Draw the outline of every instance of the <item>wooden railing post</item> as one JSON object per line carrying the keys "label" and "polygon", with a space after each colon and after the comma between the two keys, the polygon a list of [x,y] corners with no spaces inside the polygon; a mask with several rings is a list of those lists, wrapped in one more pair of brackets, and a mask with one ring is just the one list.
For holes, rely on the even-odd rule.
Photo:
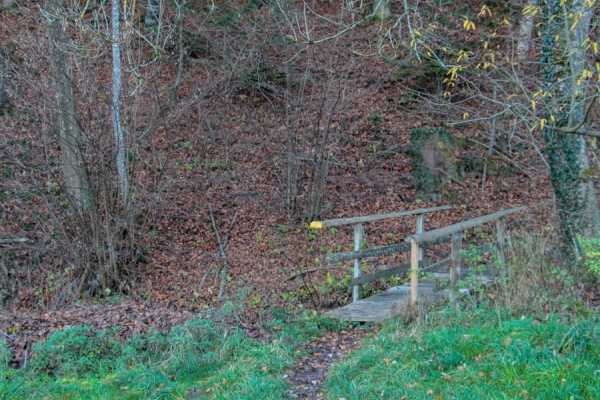
{"label": "wooden railing post", "polygon": [[[361,250],[363,237],[363,227],[362,223],[356,223],[354,226],[354,239],[355,241],[354,246],[354,250],[357,251]],[[354,258],[354,278],[358,278],[362,275],[361,268],[361,258]],[[353,302],[359,301],[360,297],[360,285],[354,285],[353,288]]]}
{"label": "wooden railing post", "polygon": [[497,252],[498,262],[503,265],[506,263],[505,248],[506,235],[505,230],[505,218],[503,217],[496,220],[497,238]]}
{"label": "wooden railing post", "polygon": [[[417,215],[416,226],[416,232],[417,234],[425,232],[424,231],[424,220],[425,214],[419,214]],[[418,256],[419,261],[423,260],[423,247],[419,245],[419,252]]]}
{"label": "wooden railing post", "polygon": [[457,283],[459,279],[460,275],[461,263],[462,239],[462,232],[457,232],[452,234],[450,278],[450,290],[449,297],[451,302],[454,302],[456,298],[458,292],[457,287]]}
{"label": "wooden railing post", "polygon": [[411,299],[410,304],[415,306],[418,302],[418,275],[419,253],[420,247],[418,242],[414,241],[411,244]]}

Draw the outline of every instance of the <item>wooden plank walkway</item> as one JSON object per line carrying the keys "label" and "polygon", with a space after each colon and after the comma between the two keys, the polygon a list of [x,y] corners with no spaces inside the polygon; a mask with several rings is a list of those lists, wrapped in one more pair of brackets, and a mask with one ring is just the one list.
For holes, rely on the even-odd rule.
{"label": "wooden plank walkway", "polygon": [[[391,288],[380,294],[351,303],[343,307],[325,313],[323,314],[335,319],[346,321],[365,322],[380,322],[392,318],[397,317],[410,302],[411,289],[410,282],[405,285]],[[419,301],[435,302],[449,298],[449,289],[444,289],[439,291],[435,291],[435,283],[428,281],[419,281]],[[484,275],[478,278],[478,284],[485,287],[491,284],[496,280],[493,277]],[[472,295],[475,291],[475,287],[458,289],[461,295]],[[449,274],[435,274],[440,279],[448,279]]]}
{"label": "wooden plank walkway", "polygon": [[[356,301],[338,309],[325,313],[328,317],[346,321],[369,322],[378,322],[398,316],[410,301],[411,288],[409,284],[392,288],[387,291],[374,296]],[[420,282],[419,287],[419,298],[422,300],[435,301],[440,297],[447,297],[444,291],[434,292],[434,284],[431,282]]]}

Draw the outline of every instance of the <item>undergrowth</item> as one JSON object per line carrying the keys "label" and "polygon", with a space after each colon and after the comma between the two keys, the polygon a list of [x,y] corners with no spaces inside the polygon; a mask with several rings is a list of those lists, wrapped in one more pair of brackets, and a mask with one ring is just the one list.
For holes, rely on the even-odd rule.
{"label": "undergrowth", "polygon": [[273,319],[261,327],[269,335],[261,341],[249,338],[242,330],[224,322],[230,320],[222,311],[189,321],[185,325],[173,328],[169,333],[153,332],[136,336],[126,341],[119,340],[117,330],[97,331],[89,327],[71,328],[56,333],[49,340],[37,343],[33,350],[35,357],[24,367],[18,370],[6,368],[8,361],[6,344],[0,341],[0,399],[19,399],[40,398],[53,399],[74,398],[119,399],[208,397],[212,399],[234,399],[245,398],[282,399],[287,388],[284,371],[290,368],[295,358],[303,353],[299,344],[310,338],[323,335],[325,329],[340,329],[341,325],[329,322],[314,314],[306,313],[292,321]]}

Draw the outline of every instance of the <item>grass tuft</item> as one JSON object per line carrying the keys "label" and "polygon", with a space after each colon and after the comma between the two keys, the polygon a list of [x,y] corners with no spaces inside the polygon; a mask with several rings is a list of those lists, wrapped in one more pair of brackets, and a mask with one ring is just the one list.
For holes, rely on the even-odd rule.
{"label": "grass tuft", "polygon": [[417,327],[400,325],[396,322],[386,324],[377,336],[369,340],[331,371],[326,390],[331,398],[359,399],[372,398],[454,398],[469,399],[492,398],[600,398],[600,383],[596,376],[600,358],[600,330],[596,319],[579,319],[572,321],[556,315],[549,315],[546,321],[529,318],[498,319],[493,305],[488,304],[476,310],[462,311],[444,310],[427,323],[422,323]]}

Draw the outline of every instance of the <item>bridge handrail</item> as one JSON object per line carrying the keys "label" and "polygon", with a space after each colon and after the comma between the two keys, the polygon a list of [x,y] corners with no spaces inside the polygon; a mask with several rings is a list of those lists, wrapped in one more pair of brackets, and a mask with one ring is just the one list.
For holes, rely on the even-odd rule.
{"label": "bridge handrail", "polygon": [[[383,214],[370,215],[366,216],[336,219],[323,221],[313,221],[310,225],[310,229],[320,229],[326,227],[331,227],[354,224],[354,252],[340,253],[333,254],[326,257],[327,262],[335,262],[345,260],[354,260],[354,279],[358,278],[362,276],[361,265],[361,258],[372,255],[382,255],[402,251],[407,251],[408,247],[404,245],[388,246],[361,251],[363,234],[363,223],[376,221],[378,220],[413,215],[417,215],[416,228],[416,234],[423,233],[424,229],[424,216],[427,213],[452,209],[454,206],[440,206],[436,207],[413,210]],[[359,301],[360,296],[360,285],[353,285],[353,302]],[[423,260],[423,253],[422,248],[418,250],[418,260]]]}
{"label": "bridge handrail", "polygon": [[441,206],[437,207],[427,208],[391,213],[371,215],[365,216],[345,218],[311,222],[311,229],[319,229],[325,227],[332,227],[365,222],[370,222],[383,219],[394,218],[405,216],[423,214],[438,211],[452,209],[454,206]]}
{"label": "bridge handrail", "polygon": [[405,241],[410,242],[422,243],[423,242],[433,240],[451,235],[462,231],[468,229],[499,219],[507,215],[522,211],[528,208],[527,206],[523,206],[501,211],[491,214],[479,217],[441,228],[421,233],[417,233],[406,237]]}
{"label": "bridge handrail", "polygon": [[450,300],[454,301],[458,292],[457,287],[457,283],[459,278],[461,265],[462,235],[463,231],[489,222],[496,221],[498,258],[500,262],[504,263],[505,227],[504,220],[505,216],[522,211],[529,207],[524,206],[514,208],[505,210],[479,217],[441,228],[408,236],[405,240],[411,243],[411,304],[416,305],[418,301],[418,277],[419,263],[422,257],[422,251],[420,248],[420,244],[443,237],[451,236],[450,279]]}

